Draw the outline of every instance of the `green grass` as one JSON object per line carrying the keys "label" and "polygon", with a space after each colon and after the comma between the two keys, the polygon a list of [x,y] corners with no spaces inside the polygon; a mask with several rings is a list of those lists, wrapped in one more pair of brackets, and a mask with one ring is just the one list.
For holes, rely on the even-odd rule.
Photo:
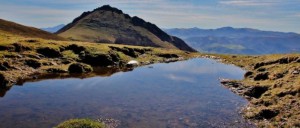
{"label": "green grass", "polygon": [[62,123],[61,123],[57,126],[54,128],[105,128],[105,125],[102,123],[89,119],[73,119],[66,121]]}

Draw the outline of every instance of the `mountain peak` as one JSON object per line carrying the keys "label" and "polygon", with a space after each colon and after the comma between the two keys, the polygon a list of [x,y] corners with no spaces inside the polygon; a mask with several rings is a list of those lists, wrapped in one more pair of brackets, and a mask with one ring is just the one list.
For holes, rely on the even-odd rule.
{"label": "mountain peak", "polygon": [[75,40],[94,42],[103,43],[111,43],[132,45],[147,46],[168,48],[173,49],[179,49],[187,51],[195,51],[190,47],[182,40],[176,37],[171,36],[166,33],[154,24],[146,21],[136,16],[132,17],[124,13],[120,10],[109,5],[104,5],[104,6],[97,8],[92,11],[85,12],[80,16],[74,19],[73,22],[67,25],[56,33],[60,35],[60,36]]}
{"label": "mountain peak", "polygon": [[118,9],[119,8],[112,7],[109,5],[104,5],[102,6],[97,8],[93,11],[101,11],[99,10],[104,11],[111,11],[119,14],[123,14],[123,11]]}

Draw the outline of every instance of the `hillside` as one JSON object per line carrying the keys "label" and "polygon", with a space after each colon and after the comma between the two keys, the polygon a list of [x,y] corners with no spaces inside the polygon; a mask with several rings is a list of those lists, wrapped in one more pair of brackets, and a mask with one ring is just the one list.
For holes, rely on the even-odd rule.
{"label": "hillside", "polygon": [[103,43],[108,43],[123,44],[132,45],[147,46],[169,48],[174,49],[178,49],[188,51],[195,51],[190,47],[182,40],[176,37],[167,34],[155,25],[151,23],[147,22],[140,18],[136,17],[132,17],[127,14],[125,14],[120,10],[116,8],[110,7],[109,5],[105,5],[96,9],[92,11],[85,12],[80,16],[74,19],[73,22],[67,25],[57,32],[57,34],[68,39],[84,41]]}
{"label": "hillside", "polygon": [[25,37],[40,38],[46,39],[59,40],[65,40],[65,39],[54,34],[52,34],[48,32],[32,27],[30,27],[22,25],[12,22],[1,19],[0,20],[0,31],[7,33],[21,36]]}
{"label": "hillside", "polygon": [[201,52],[228,54],[270,54],[291,53],[300,52],[300,35],[295,33],[288,33],[267,31],[263,31],[255,29],[245,28],[240,28],[224,27],[217,29],[201,29],[197,28],[181,29],[166,29],[165,31],[170,34],[177,36],[183,39],[191,46]]}

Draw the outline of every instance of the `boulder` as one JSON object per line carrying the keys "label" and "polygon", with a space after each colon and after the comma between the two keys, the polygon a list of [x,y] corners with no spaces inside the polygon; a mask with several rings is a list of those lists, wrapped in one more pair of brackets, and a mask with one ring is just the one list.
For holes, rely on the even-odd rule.
{"label": "boulder", "polygon": [[244,93],[246,96],[257,98],[260,98],[262,95],[263,94],[267,91],[268,91],[268,87],[264,86],[254,86],[250,88]]}
{"label": "boulder", "polygon": [[266,109],[268,108],[264,109],[263,109],[259,111],[260,112],[253,116],[255,117],[252,117],[259,120],[266,119],[271,119],[279,114],[279,111],[278,110]]}
{"label": "boulder", "polygon": [[168,58],[166,59],[171,58],[179,58],[179,56],[175,54],[171,54],[165,53],[167,54],[158,54],[159,57]]}
{"label": "boulder", "polygon": [[25,59],[25,64],[29,66],[29,67],[36,68],[34,69],[41,67],[42,65],[38,60],[34,59],[27,59],[26,61]]}
{"label": "boulder", "polygon": [[[145,53],[145,51],[139,50],[136,48],[136,49],[134,48],[130,48],[126,47],[122,48],[111,46],[109,46],[112,50],[121,52],[128,56],[133,57],[135,58],[139,56],[140,55],[138,53],[143,54],[141,53]],[[137,52],[135,51],[137,50]]]}
{"label": "boulder", "polygon": [[0,71],[6,71],[10,69],[8,68],[11,68],[10,64],[7,62],[0,62]]}
{"label": "boulder", "polygon": [[133,68],[131,67],[135,67],[139,65],[139,62],[135,60],[133,60],[129,61],[126,65],[126,67]]}
{"label": "boulder", "polygon": [[63,56],[60,51],[59,49],[56,49],[48,47],[44,47],[42,48],[38,48],[37,51],[38,53],[44,55],[45,57],[52,58],[62,57]]}
{"label": "boulder", "polygon": [[248,71],[244,74],[244,78],[247,78],[253,75],[253,72],[249,71]]}
{"label": "boulder", "polygon": [[86,50],[86,48],[82,46],[78,46],[77,44],[72,44],[70,45],[66,47],[65,46],[65,50],[71,50],[76,54],[82,53],[81,52]]}
{"label": "boulder", "polygon": [[4,74],[0,73],[0,88],[4,88],[5,87],[9,84],[9,80],[7,80]]}
{"label": "boulder", "polygon": [[265,73],[260,73],[255,76],[254,79],[256,81],[265,80],[269,79],[269,72],[263,72]]}
{"label": "boulder", "polygon": [[20,43],[14,43],[13,45],[15,48],[15,52],[22,52],[27,50],[31,50],[32,49],[28,47],[23,45]]}
{"label": "boulder", "polygon": [[102,53],[90,54],[92,53],[86,53],[85,56],[81,56],[82,63],[83,62],[89,64],[93,66],[101,66],[105,67],[110,65],[114,65],[116,63],[111,59],[113,58],[109,55]]}
{"label": "boulder", "polygon": [[72,73],[81,73],[92,72],[93,70],[93,68],[89,65],[81,63],[74,63],[70,65],[68,69],[69,72]]}
{"label": "boulder", "polygon": [[0,51],[14,51],[14,47],[11,45],[0,45]]}

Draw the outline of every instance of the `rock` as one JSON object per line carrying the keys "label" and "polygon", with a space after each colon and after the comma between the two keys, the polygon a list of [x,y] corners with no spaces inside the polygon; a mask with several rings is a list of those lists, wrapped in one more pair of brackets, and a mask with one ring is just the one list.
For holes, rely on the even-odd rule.
{"label": "rock", "polygon": [[250,88],[244,93],[246,96],[257,98],[260,98],[262,95],[263,94],[267,91],[268,91],[268,87],[264,86],[254,86]]}
{"label": "rock", "polygon": [[0,51],[14,51],[14,47],[10,45],[0,45]]}
{"label": "rock", "polygon": [[265,80],[269,79],[269,73],[267,72],[263,72],[265,73],[260,73],[255,76],[254,79],[256,81]]}
{"label": "rock", "polygon": [[254,67],[254,69],[258,69],[260,67],[265,65],[265,63],[263,62],[259,62],[261,63],[256,63]]}
{"label": "rock", "polygon": [[27,42],[32,43],[40,42],[38,40],[30,39],[31,40],[27,40]]}
{"label": "rock", "polygon": [[86,48],[82,46],[78,46],[77,44],[73,44],[71,45],[70,45],[66,47],[65,46],[65,50],[71,50],[76,54],[82,53],[81,52],[86,50]]}
{"label": "rock", "polygon": [[298,61],[296,60],[300,58],[298,57],[284,57],[278,60],[280,64],[286,64],[290,63],[294,61]]}
{"label": "rock", "polygon": [[179,56],[175,54],[158,54],[159,57],[168,58],[179,58]]}
{"label": "rock", "polygon": [[15,52],[22,52],[27,50],[31,50],[31,48],[24,46],[20,43],[14,43],[13,45],[15,48]]}
{"label": "rock", "polygon": [[34,69],[41,67],[42,65],[38,60],[32,59],[27,59],[26,61],[25,59],[25,64],[29,66],[29,67],[36,68]]}
{"label": "rock", "polygon": [[30,58],[39,59],[40,59],[42,58],[38,55],[26,54],[22,54]]}
{"label": "rock", "polygon": [[285,73],[275,73],[271,75],[270,78],[272,80],[274,80],[279,79],[284,77]]}
{"label": "rock", "polygon": [[6,71],[10,69],[8,68],[12,68],[9,64],[8,62],[0,62],[0,71]]}
{"label": "rock", "polygon": [[62,55],[59,49],[56,49],[48,47],[43,47],[45,48],[38,48],[37,51],[38,53],[44,55],[46,57],[53,58],[62,57]]}
{"label": "rock", "polygon": [[49,62],[43,62],[42,64],[46,66],[48,66],[59,65],[55,62],[51,61]]}
{"label": "rock", "polygon": [[111,56],[103,53],[98,53],[94,54],[88,53],[84,56],[83,55],[81,59],[82,61],[83,62],[89,64],[93,66],[101,66],[105,67],[111,65],[115,65],[115,62],[113,61]]}
{"label": "rock", "polygon": [[262,68],[264,67],[257,69],[257,71],[261,72],[265,72],[266,70],[266,68]]}
{"label": "rock", "polygon": [[298,70],[295,70],[291,73],[295,75],[296,75],[300,73]]}
{"label": "rock", "polygon": [[139,56],[139,54],[135,52],[136,51],[132,48],[124,47],[122,51],[124,54],[135,58]]}
{"label": "rock", "polygon": [[129,68],[135,67],[139,65],[139,62],[135,60],[133,60],[129,61],[126,65],[126,67],[131,67]]}
{"label": "rock", "polygon": [[278,115],[279,113],[279,111],[277,110],[266,109],[262,109],[258,114],[254,115],[254,117],[253,118],[261,120],[262,119],[270,119]]}
{"label": "rock", "polygon": [[61,63],[64,64],[69,64],[73,62],[75,60],[69,59],[62,59]]}
{"label": "rock", "polygon": [[9,80],[6,78],[4,74],[0,73],[0,89],[3,88],[4,88],[10,85],[11,84]]}
{"label": "rock", "polygon": [[58,68],[48,68],[46,71],[49,73],[67,73],[68,71]]}
{"label": "rock", "polygon": [[[121,52],[128,56],[133,57],[135,58],[139,56],[138,52],[137,54],[138,51],[140,54],[144,53],[146,52],[141,50],[136,48],[137,49],[131,48],[126,47],[122,48],[111,46],[109,46],[112,50]],[[135,51],[136,51],[137,51],[136,53]]]}
{"label": "rock", "polygon": [[89,65],[81,63],[74,63],[70,65],[68,69],[69,72],[72,73],[81,73],[92,72],[93,70],[93,68]]}
{"label": "rock", "polygon": [[110,58],[111,56],[112,61],[117,63],[118,62],[121,60],[119,54],[115,52],[111,51],[109,53]]}
{"label": "rock", "polygon": [[244,78],[246,78],[253,75],[253,72],[249,71],[248,71],[244,74]]}

